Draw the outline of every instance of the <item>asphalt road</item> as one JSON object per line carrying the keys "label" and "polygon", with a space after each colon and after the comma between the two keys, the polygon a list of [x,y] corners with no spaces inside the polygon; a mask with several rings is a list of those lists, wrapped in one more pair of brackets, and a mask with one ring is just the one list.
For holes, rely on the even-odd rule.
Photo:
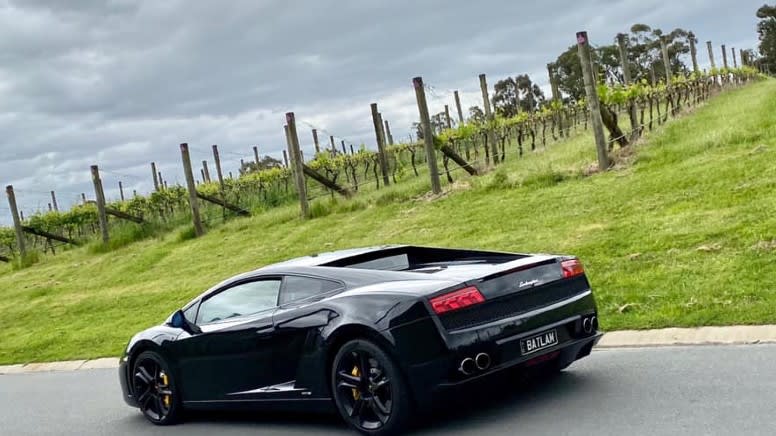
{"label": "asphalt road", "polygon": [[[426,417],[414,434],[494,435],[498,434],[523,435],[551,434],[556,435],[775,435],[776,428],[776,345],[676,347],[595,351],[593,355],[573,365],[562,374],[543,383],[520,386],[501,383],[491,392],[473,393],[448,406],[451,410]],[[149,425],[137,411],[126,406],[121,399],[115,370],[90,370],[64,373],[43,373],[0,376],[0,435],[237,435],[250,434],[273,435],[322,435],[351,434],[334,415],[307,416],[252,413],[208,414],[199,413],[180,425],[162,428]]]}

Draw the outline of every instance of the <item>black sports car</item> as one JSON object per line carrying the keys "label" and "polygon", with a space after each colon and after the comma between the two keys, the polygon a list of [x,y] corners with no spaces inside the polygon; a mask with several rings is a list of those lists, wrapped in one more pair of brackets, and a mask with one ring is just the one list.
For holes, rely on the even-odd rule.
{"label": "black sports car", "polygon": [[130,341],[120,362],[120,381],[125,402],[140,409],[153,424],[169,424],[180,418],[182,409],[247,406],[311,409],[330,408],[333,403],[349,425],[366,434],[389,434],[402,430],[414,412],[429,405],[438,394],[506,369],[541,363],[558,370],[589,354],[599,338],[596,305],[581,263],[575,257],[405,246],[386,246],[333,252],[295,259],[234,277],[211,288],[172,315],[163,324],[138,333]]}

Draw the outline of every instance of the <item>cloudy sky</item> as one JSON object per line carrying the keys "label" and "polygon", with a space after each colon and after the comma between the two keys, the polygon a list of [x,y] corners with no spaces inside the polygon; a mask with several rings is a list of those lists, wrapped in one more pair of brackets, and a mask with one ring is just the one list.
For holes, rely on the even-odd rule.
{"label": "cloudy sky", "polygon": [[[461,89],[464,107],[480,103],[477,74],[487,73],[490,86],[499,78],[526,72],[543,84],[547,82],[545,65],[573,43],[576,30],[588,30],[593,43],[610,43],[615,34],[638,22],[668,30],[680,26],[694,31],[700,40],[700,63],[707,64],[704,40],[740,48],[756,46],[755,12],[764,0],[649,0],[595,1],[545,0],[541,2],[421,0],[214,1],[196,0],[133,1],[123,0],[0,0],[0,183],[14,184],[21,209],[27,214],[47,207],[49,189],[57,190],[60,207],[73,203],[83,191],[92,199],[89,165],[100,164],[108,197],[117,198],[119,179],[128,191],[148,192],[152,185],[149,163],[155,160],[167,181],[183,181],[178,143],[189,142],[194,162],[210,159],[210,144],[219,144],[225,171],[237,171],[241,157],[249,159],[256,144],[262,153],[282,157],[284,112],[295,111],[303,149],[312,150],[311,125],[349,143],[375,146],[369,104],[377,101],[384,118],[391,121],[394,137],[406,137],[417,114],[410,78],[421,75],[434,91],[429,97],[432,114],[453,103],[451,89]],[[10,221],[6,201],[0,202],[0,224]]]}

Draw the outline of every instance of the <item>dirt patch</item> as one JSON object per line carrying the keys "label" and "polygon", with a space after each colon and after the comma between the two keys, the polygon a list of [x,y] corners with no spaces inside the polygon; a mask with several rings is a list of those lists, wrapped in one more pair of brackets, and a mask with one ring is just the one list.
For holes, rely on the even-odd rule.
{"label": "dirt patch", "polygon": [[721,250],[722,248],[721,244],[717,243],[713,243],[715,244],[706,245],[702,245],[696,248],[697,251],[704,252],[715,252]]}
{"label": "dirt patch", "polygon": [[414,199],[416,201],[422,201],[429,202],[437,200],[445,197],[454,192],[465,191],[471,189],[471,183],[468,181],[456,181],[451,184],[443,188],[441,193],[435,194],[431,191],[424,194]]}
{"label": "dirt patch", "polygon": [[776,239],[775,239],[768,241],[762,240],[757,243],[753,246],[751,247],[755,250],[762,251],[766,251],[768,252],[776,250]]}

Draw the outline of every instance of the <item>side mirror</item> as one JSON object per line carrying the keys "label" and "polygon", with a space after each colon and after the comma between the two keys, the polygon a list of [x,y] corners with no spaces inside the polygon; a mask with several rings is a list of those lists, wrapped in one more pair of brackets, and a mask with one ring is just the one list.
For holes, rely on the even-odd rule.
{"label": "side mirror", "polygon": [[168,325],[175,328],[179,328],[185,331],[190,334],[196,334],[201,333],[201,329],[199,329],[196,325],[189,322],[185,317],[182,310],[178,309],[171,317]]}
{"label": "side mirror", "polygon": [[183,310],[177,310],[172,316],[169,325],[175,328],[185,329],[188,324],[182,311]]}

